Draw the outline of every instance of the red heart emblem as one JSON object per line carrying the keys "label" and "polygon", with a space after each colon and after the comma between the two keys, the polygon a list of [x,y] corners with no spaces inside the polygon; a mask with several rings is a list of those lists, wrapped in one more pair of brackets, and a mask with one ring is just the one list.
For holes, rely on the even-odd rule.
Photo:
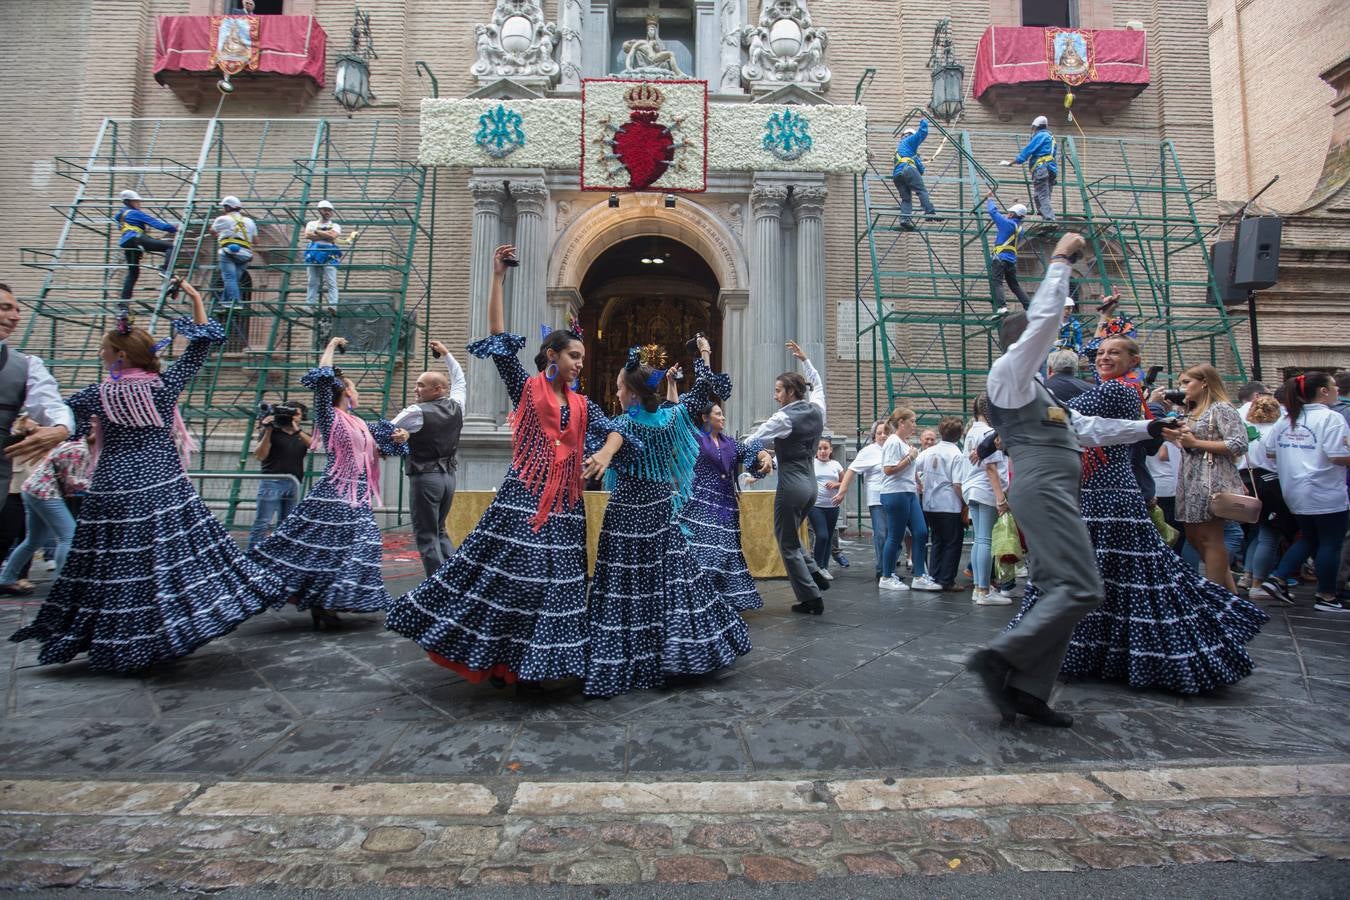
{"label": "red heart emblem", "polygon": [[652,121],[639,118],[635,111],[631,120],[618,129],[613,138],[613,146],[615,154],[628,170],[630,176],[629,189],[640,190],[646,188],[662,177],[673,160],[674,150],[674,139],[669,129]]}

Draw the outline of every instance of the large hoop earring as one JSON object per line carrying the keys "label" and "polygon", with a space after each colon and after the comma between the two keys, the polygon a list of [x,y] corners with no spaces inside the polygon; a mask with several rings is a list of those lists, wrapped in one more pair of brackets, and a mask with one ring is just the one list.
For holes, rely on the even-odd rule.
{"label": "large hoop earring", "polygon": [[634,403],[627,407],[625,411],[630,417],[634,416],[638,411],[640,407],[638,403]]}
{"label": "large hoop earring", "polygon": [[109,367],[109,376],[114,381],[120,380],[123,366],[122,360],[120,359],[115,359]]}
{"label": "large hoop earring", "polygon": [[558,372],[558,367],[556,363],[549,363],[546,367],[543,374],[547,381],[552,382],[557,378]]}

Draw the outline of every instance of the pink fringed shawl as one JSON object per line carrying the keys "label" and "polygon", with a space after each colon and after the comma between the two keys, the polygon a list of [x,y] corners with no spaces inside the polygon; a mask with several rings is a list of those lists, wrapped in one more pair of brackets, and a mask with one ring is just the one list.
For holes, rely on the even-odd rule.
{"label": "pink fringed shawl", "polygon": [[[155,406],[153,390],[164,386],[159,375],[139,368],[130,368],[122,371],[116,380],[109,376],[99,386],[101,413],[93,417],[92,427],[93,445],[90,455],[90,472],[96,466],[104,441],[102,420],[105,416],[108,422],[131,427],[164,427],[164,420]],[[173,414],[172,433],[184,471],[189,467],[191,455],[197,448],[175,403]]]}
{"label": "pink fringed shawl", "polygon": [[[379,489],[379,451],[376,441],[365,422],[348,411],[335,406],[333,410],[334,418],[327,449],[333,464],[328,477],[344,500],[354,507],[367,500],[372,507],[379,506],[381,501]],[[324,449],[321,436],[316,434],[312,446],[316,450]],[[360,481],[363,472],[365,476],[364,489]]]}

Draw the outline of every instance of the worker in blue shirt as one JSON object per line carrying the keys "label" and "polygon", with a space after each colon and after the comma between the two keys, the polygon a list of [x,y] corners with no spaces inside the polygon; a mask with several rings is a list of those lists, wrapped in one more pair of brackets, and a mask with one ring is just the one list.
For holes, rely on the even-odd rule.
{"label": "worker in blue shirt", "polygon": [[171,241],[164,241],[148,236],[147,229],[156,229],[173,236],[177,230],[177,225],[157,219],[140,210],[141,196],[133,190],[123,190],[119,196],[124,206],[113,218],[120,228],[119,247],[123,250],[128,267],[123,283],[120,296],[122,300],[132,299],[134,287],[139,277],[141,256],[146,250],[164,254],[163,273],[167,278],[170,259],[169,253],[173,245]]}
{"label": "worker in blue shirt", "polygon": [[1029,301],[1017,278],[1016,266],[1018,245],[1022,230],[1022,221],[1028,211],[1025,205],[1018,203],[1008,208],[1006,216],[1000,213],[990,190],[986,195],[986,210],[996,228],[996,239],[989,265],[992,285],[992,298],[996,316],[1008,313],[1003,286],[1005,282],[1025,308],[1029,305]]}
{"label": "worker in blue shirt", "polygon": [[1048,127],[1048,119],[1042,115],[1032,121],[1033,133],[1028,143],[1013,160],[1003,160],[1000,164],[1005,166],[1028,163],[1032,177],[1033,201],[1039,215],[1046,221],[1054,221],[1056,217],[1052,203],[1052,192],[1057,180],[1056,146],[1054,138]]}
{"label": "worker in blue shirt", "polygon": [[917,194],[926,217],[931,220],[936,219],[935,210],[923,179],[924,167],[918,149],[927,136],[929,125],[927,119],[921,119],[917,129],[911,126],[904,128],[896,148],[892,178],[900,197],[901,227],[907,230],[913,230],[912,217],[912,194]]}

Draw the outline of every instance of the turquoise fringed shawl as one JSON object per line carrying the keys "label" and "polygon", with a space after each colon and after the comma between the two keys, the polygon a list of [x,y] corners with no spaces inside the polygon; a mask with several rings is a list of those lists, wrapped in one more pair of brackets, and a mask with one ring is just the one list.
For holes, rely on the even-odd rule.
{"label": "turquoise fringed shawl", "polygon": [[696,436],[697,430],[687,410],[680,404],[649,412],[640,408],[620,416],[615,423],[625,423],[642,442],[643,450],[629,453],[619,452],[605,475],[605,489],[613,490],[618,475],[667,484],[672,487],[674,508],[677,513],[692,493],[694,467],[699,452]]}

